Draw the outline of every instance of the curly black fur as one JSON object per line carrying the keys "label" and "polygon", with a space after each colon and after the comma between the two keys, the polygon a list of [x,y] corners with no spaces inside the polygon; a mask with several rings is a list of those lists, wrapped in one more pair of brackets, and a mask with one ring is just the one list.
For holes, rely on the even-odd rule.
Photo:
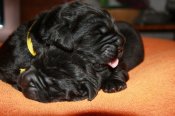
{"label": "curly black fur", "polygon": [[[100,89],[109,93],[122,90],[126,88],[126,82],[128,79],[128,71],[143,61],[144,52],[141,39],[138,33],[128,24],[121,22],[115,22],[107,12],[99,8],[95,8],[92,6],[79,2],[74,2],[56,7],[48,11],[41,14],[33,20],[19,27],[8,39],[2,46],[0,49],[0,79],[10,84],[22,92],[28,98],[42,102],[65,101],[73,101],[85,99],[92,100],[97,94]],[[37,54],[36,56],[32,56],[29,51],[26,44],[26,37],[30,27],[31,28],[30,33],[34,48]],[[108,63],[117,58],[119,59],[119,63],[117,67],[113,68],[108,65]],[[20,74],[19,68],[26,68],[26,71]]]}

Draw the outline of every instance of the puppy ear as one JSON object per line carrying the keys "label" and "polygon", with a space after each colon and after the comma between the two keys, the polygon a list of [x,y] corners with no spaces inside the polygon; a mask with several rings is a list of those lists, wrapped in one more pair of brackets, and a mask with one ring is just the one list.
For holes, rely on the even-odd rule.
{"label": "puppy ear", "polygon": [[58,27],[53,27],[49,30],[47,34],[49,35],[43,39],[47,41],[45,42],[50,45],[54,45],[58,47],[59,48],[69,51],[72,51],[74,46],[74,43],[73,38],[71,33],[70,33],[68,28],[63,26],[61,27],[59,27],[59,24],[57,25]]}
{"label": "puppy ear", "polygon": [[125,22],[116,22],[118,29],[124,36],[126,39],[126,41],[124,49],[123,60],[126,64],[127,71],[128,70],[129,70],[133,68],[142,62],[144,58],[144,49],[142,40],[140,35],[139,32],[138,32],[129,24]]}
{"label": "puppy ear", "polygon": [[61,15],[62,9],[64,9],[64,7],[60,6],[55,8],[50,11],[48,11],[37,17],[36,22],[37,23],[33,26],[32,31],[33,32],[36,39],[40,39],[41,40],[37,40],[40,42],[47,45],[47,46],[52,45],[54,45],[62,49],[68,50],[72,50],[73,48],[73,39],[72,34],[70,30],[71,30],[69,25],[69,21],[66,19],[64,15]]}

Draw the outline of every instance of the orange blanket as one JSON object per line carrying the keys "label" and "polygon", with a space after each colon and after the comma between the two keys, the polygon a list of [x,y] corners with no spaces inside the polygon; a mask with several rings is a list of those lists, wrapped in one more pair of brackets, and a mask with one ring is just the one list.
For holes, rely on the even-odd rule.
{"label": "orange blanket", "polygon": [[170,116],[175,115],[175,42],[166,40],[154,39],[148,38],[144,38],[145,54],[146,55],[145,60],[143,63],[131,71],[130,72],[130,80],[126,83],[128,84],[128,88],[122,92],[110,94],[104,93],[100,91],[96,98],[91,102],[86,100],[75,102],[68,102],[46,103],[41,103],[34,101],[28,99],[24,97],[22,93],[14,89],[9,85],[1,81],[0,82],[0,115],[3,116],[7,115],[13,116],[17,115],[20,116],[25,115],[29,116],[33,115],[38,116],[40,115],[45,116],[49,115],[54,116],[58,115],[61,116],[90,116],[94,115],[107,116],[107,115],[114,116],[135,116],[139,115],[146,116]]}

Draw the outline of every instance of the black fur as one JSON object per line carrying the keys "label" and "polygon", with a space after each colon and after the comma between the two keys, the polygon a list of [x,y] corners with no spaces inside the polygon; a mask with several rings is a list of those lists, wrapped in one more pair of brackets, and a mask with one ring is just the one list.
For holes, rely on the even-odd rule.
{"label": "black fur", "polygon": [[[100,89],[109,93],[122,90],[126,88],[126,82],[128,79],[128,71],[143,61],[144,54],[142,41],[138,33],[128,24],[121,22],[114,22],[108,12],[80,2],[73,2],[71,3],[56,7],[49,11],[42,13],[32,21],[20,26],[9,38],[2,46],[0,50],[0,79],[10,84],[22,92],[28,98],[42,102],[65,101],[73,101],[85,99],[92,100],[97,94]],[[26,44],[27,33],[31,27],[30,34],[37,56],[32,56],[29,51]],[[113,68],[108,65],[108,63],[117,58],[119,59],[119,63],[117,67]],[[26,71],[20,74],[19,68],[26,68]]]}

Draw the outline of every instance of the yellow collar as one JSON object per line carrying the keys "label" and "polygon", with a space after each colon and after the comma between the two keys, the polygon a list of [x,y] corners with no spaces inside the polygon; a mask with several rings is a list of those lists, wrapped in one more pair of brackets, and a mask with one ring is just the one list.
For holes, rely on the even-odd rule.
{"label": "yellow collar", "polygon": [[35,20],[30,27],[27,33],[27,47],[32,56],[36,56],[36,52],[34,50],[31,36],[30,35],[31,30],[33,26],[34,26],[37,21],[38,20]]}
{"label": "yellow collar", "polygon": [[32,56],[36,56],[36,52],[34,50],[32,40],[30,36],[30,32],[28,30],[27,35],[27,47]]}
{"label": "yellow collar", "polygon": [[19,69],[20,73],[21,74],[27,70],[25,68],[21,68]]}
{"label": "yellow collar", "polygon": [[[36,22],[36,20],[31,26],[28,31],[27,34],[27,47],[32,56],[36,56],[36,53],[33,47],[32,39],[30,35],[30,32],[33,26]],[[25,68],[21,68],[19,69],[20,73],[20,74],[26,71],[26,69]]]}

